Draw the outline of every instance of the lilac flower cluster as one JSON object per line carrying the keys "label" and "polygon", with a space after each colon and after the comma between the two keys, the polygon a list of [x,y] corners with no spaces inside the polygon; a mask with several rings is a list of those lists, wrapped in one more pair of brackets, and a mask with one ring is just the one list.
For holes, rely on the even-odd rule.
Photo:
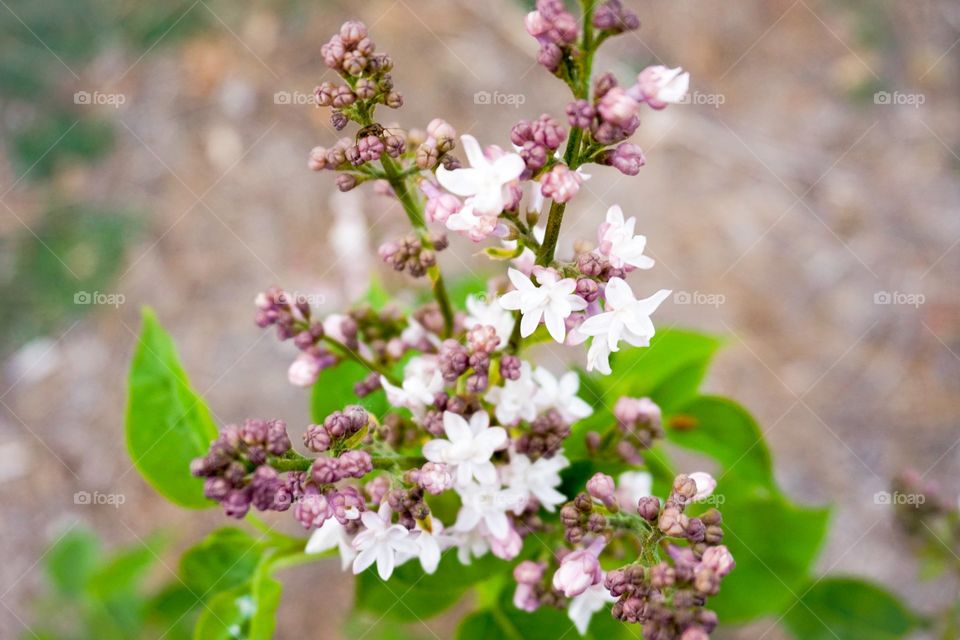
{"label": "lilac flower cluster", "polygon": [[[610,205],[592,240],[575,242],[573,255],[556,255],[564,208],[574,201],[588,178],[586,165],[608,165],[633,176],[646,161],[641,150],[625,140],[639,127],[641,104],[657,109],[683,99],[689,78],[680,68],[648,67],[630,87],[621,87],[612,73],[591,79],[593,52],[608,37],[638,28],[640,21],[617,0],[585,4],[587,13],[578,20],[560,0],[538,0],[525,25],[541,46],[537,59],[570,86],[574,101],[567,107],[568,128],[547,114],[513,125],[509,149],[460,136],[448,122],[434,118],[424,130],[388,128],[375,119],[378,105],[401,106],[390,77],[392,61],[375,50],[363,24],[349,21],[322,48],[323,61],[344,81],[317,87],[317,105],[330,107],[335,128],[357,123],[356,136],[310,151],[310,168],[336,170],[338,187],[345,191],[370,180],[400,207],[412,231],[380,246],[379,256],[395,270],[426,277],[434,300],[412,308],[363,304],[319,319],[305,300],[273,288],[257,297],[257,325],[276,326],[281,340],[292,339],[301,352],[288,374],[293,384],[316,385],[321,371],[350,359],[367,370],[353,388],[357,396],[388,407],[375,413],[351,405],[306,428],[302,439],[311,456],[292,451],[288,440],[258,436],[233,447],[229,427],[194,468],[232,516],[249,508],[292,508],[294,517],[311,532],[307,553],[337,548],[344,567],[359,573],[373,566],[385,581],[400,564],[416,560],[428,574],[437,570],[442,551],[453,548],[462,564],[489,552],[505,561],[517,558],[530,534],[550,545],[549,552],[517,564],[515,604],[528,612],[545,605],[565,609],[583,635],[593,614],[608,607],[621,620],[642,623],[649,637],[694,640],[712,631],[716,618],[702,606],[734,563],[720,543],[723,535],[717,510],[692,517],[686,507],[713,492],[716,482],[705,472],[678,476],[665,502],[652,495],[651,475],[631,468],[616,478],[596,473],[580,492],[566,490],[560,474],[572,464],[566,455],[575,425],[594,414],[596,407],[580,397],[581,377],[575,370],[556,374],[531,360],[530,344],[549,341],[574,348],[587,342],[586,370],[610,375],[610,355],[626,346],[645,348],[656,333],[651,316],[671,292],[664,289],[639,299],[626,279],[635,271],[653,268],[637,219]],[[587,458],[643,465],[645,452],[662,433],[660,409],[648,398],[617,399],[611,419],[586,436]],[[457,309],[452,302],[435,255],[447,246],[446,236],[432,224],[478,242],[496,240],[483,253],[507,264],[506,278],[494,279]],[[629,564],[608,574],[601,567],[616,556]],[[436,506],[455,504],[455,516]]]}

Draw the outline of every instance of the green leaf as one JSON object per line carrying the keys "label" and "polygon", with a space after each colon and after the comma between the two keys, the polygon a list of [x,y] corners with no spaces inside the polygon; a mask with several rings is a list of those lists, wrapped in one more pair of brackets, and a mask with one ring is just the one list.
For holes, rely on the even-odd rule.
{"label": "green leaf", "polygon": [[799,591],[800,598],[788,612],[783,620],[784,625],[799,640],[893,640],[904,637],[916,627],[918,619],[896,596],[878,586],[856,578],[833,577],[820,580]]}
{"label": "green leaf", "polygon": [[360,610],[389,616],[397,620],[414,621],[435,616],[456,603],[470,586],[487,579],[494,573],[506,571],[506,564],[491,555],[475,559],[468,565],[460,564],[453,549],[443,553],[437,572],[431,575],[425,575],[418,561],[408,562],[395,570],[389,581],[381,580],[374,566],[358,575],[356,581],[356,607]]}
{"label": "green leaf", "polygon": [[[615,400],[620,395],[653,397],[659,404],[665,402],[669,405],[694,396],[710,360],[721,344],[720,340],[714,336],[678,329],[668,329],[657,332],[649,347],[625,349],[611,355],[612,375],[607,377],[607,396]],[[662,398],[658,398],[655,393],[659,388]]]}
{"label": "green leaf", "polygon": [[245,583],[251,579],[261,559],[263,552],[263,545],[243,530],[232,527],[225,527],[212,532],[200,543],[185,552],[180,561],[180,574],[182,579],[193,592],[202,597],[209,592],[227,590]]}
{"label": "green leaf", "polygon": [[718,461],[723,469],[723,478],[740,478],[744,483],[767,489],[766,494],[778,492],[773,474],[771,456],[762,432],[752,416],[740,404],[726,398],[711,396],[700,396],[679,409],[675,417],[682,417],[690,426],[683,429],[666,427],[667,436],[670,441],[682,447],[706,454]]}
{"label": "green leaf", "polygon": [[362,301],[370,305],[375,310],[381,310],[391,299],[390,293],[385,289],[381,280],[378,276],[374,275],[371,279],[370,285],[367,291],[363,296]]}
{"label": "green leaf", "polygon": [[455,278],[449,282],[447,287],[448,295],[454,307],[460,310],[465,310],[466,300],[469,295],[482,296],[486,295],[487,285],[487,278],[481,275],[474,273]]}
{"label": "green leaf", "polygon": [[368,368],[352,360],[345,360],[335,366],[322,371],[311,392],[311,417],[315,423],[322,423],[325,417],[351,403],[359,404],[378,417],[382,417],[389,408],[384,391],[379,389],[363,398],[357,399],[354,393],[354,385],[371,373]]}
{"label": "green leaf", "polygon": [[137,542],[129,548],[121,550],[113,555],[92,573],[88,586],[88,591],[99,599],[104,600],[128,594],[135,591],[149,569],[155,565],[158,560],[158,554],[163,550],[166,542],[162,536],[154,535],[144,542]]}
{"label": "green leaf", "polygon": [[84,590],[97,562],[99,551],[99,543],[97,537],[89,531],[79,527],[70,530],[51,546],[45,557],[45,567],[48,580],[58,593],[68,596],[79,596]]}
{"label": "green leaf", "polygon": [[264,554],[249,581],[222,592],[213,597],[201,613],[194,631],[194,640],[218,640],[232,638],[242,638],[246,640],[268,640],[273,637],[276,621],[276,612],[279,605],[282,589],[280,583],[271,576],[274,561],[281,559],[282,555]]}
{"label": "green leaf", "polygon": [[757,496],[754,484],[736,482],[721,477],[715,495],[724,501],[719,507],[723,515],[724,543],[736,559],[736,567],[723,581],[719,595],[711,599],[709,607],[717,612],[723,624],[744,622],[766,615],[780,614],[795,601],[795,595],[808,580],[810,569],[818,554],[827,530],[830,510],[797,506],[780,495]]}
{"label": "green leaf", "polygon": [[140,337],[130,369],[126,427],[127,448],[135,465],[146,480],[160,493],[177,505],[193,508],[206,508],[215,504],[203,497],[203,481],[190,475],[189,461],[206,453],[210,443],[217,435],[217,428],[205,403],[192,389],[178,358],[172,340],[158,322],[152,310],[145,307]]}

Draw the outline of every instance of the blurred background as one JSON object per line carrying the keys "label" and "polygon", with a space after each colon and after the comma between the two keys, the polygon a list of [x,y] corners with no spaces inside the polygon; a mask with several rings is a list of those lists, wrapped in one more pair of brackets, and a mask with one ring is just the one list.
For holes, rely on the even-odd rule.
{"label": "blurred background", "polygon": [[[221,423],[255,417],[282,417],[296,431],[309,420],[307,394],[285,382],[292,351],[253,325],[253,296],[271,284],[322,296],[329,311],[361,293],[365,256],[337,254],[336,233],[367,232],[371,249],[406,228],[402,214],[369,189],[337,195],[331,175],[307,171],[308,149],[337,140],[322,111],[310,105],[313,87],[326,77],[318,50],[342,21],[353,16],[367,22],[379,49],[392,54],[405,107],[389,114],[409,128],[440,116],[486,143],[506,145],[511,124],[546,112],[561,117],[566,88],[535,63],[536,43],[523,30],[524,3],[513,0],[399,0],[229,3],[223,0],[44,0],[1,0],[0,15],[0,534],[5,554],[0,569],[0,637],[16,637],[52,607],[47,577],[70,588],[62,567],[92,557],[93,531],[105,548],[121,547],[149,562],[158,528],[168,532],[157,581],[172,579],[178,552],[226,521],[218,510],[190,513],[168,504],[142,481],[125,453],[122,431],[126,373],[143,304],[152,305],[178,344],[185,368]],[[919,568],[889,509],[874,498],[900,470],[910,466],[954,495],[960,491],[960,181],[960,5],[949,0],[741,0],[733,4],[688,0],[625,0],[643,21],[642,29],[606,44],[594,66],[627,81],[647,64],[681,65],[692,74],[690,103],[645,113],[636,141],[649,160],[635,179],[598,169],[571,207],[560,243],[592,236],[603,211],[616,201],[637,217],[659,267],[643,275],[644,283],[678,292],[658,313],[659,326],[679,325],[722,334],[728,343],[708,378],[708,389],[737,398],[756,414],[775,455],[778,480],[796,500],[836,507],[820,570],[862,575],[886,583],[921,610],[931,611],[956,598],[957,584],[918,581]],[[286,571],[279,636],[337,637],[351,597],[351,579],[333,561]],[[473,247],[461,243],[440,258],[451,274],[478,269]],[[782,637],[767,621],[722,637]],[[66,536],[77,544],[57,558],[44,551]],[[333,623],[318,626],[315,603]],[[448,636],[452,622],[430,624]]]}

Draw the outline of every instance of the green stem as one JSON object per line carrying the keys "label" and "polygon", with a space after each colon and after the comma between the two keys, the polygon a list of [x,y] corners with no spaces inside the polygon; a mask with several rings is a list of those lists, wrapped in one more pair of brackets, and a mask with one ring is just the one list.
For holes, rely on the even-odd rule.
{"label": "green stem", "polygon": [[[314,461],[314,459],[292,452],[283,457],[270,458],[269,465],[279,472],[302,471],[309,470]],[[403,467],[408,468],[418,466],[424,463],[424,458],[416,456],[383,455],[385,456],[372,456],[373,468],[378,469],[390,469],[396,467]]]}
{"label": "green stem", "polygon": [[[596,47],[593,36],[592,17],[595,0],[581,0],[584,27],[581,47],[582,59],[576,69],[576,73],[571,84],[575,99],[589,99],[593,57]],[[537,257],[537,265],[547,266],[553,262],[566,204],[553,201],[549,211],[544,240]],[[578,127],[572,127],[564,152],[564,159],[570,170],[576,170],[581,161],[581,148],[583,144],[583,130]]]}
{"label": "green stem", "polygon": [[378,373],[385,377],[391,384],[398,385],[401,383],[392,375],[392,373],[382,365],[365,358],[358,353],[341,342],[324,335],[323,339],[326,343],[336,348],[342,355],[351,359],[367,368],[369,371]]}
{"label": "green stem", "polygon": [[[419,236],[422,246],[429,250],[434,250],[433,243],[429,236],[421,206],[410,189],[405,174],[400,165],[387,155],[382,155],[381,161],[386,177],[409,219]],[[432,283],[432,289],[444,319],[445,336],[449,336],[453,331],[454,314],[439,266],[435,265],[428,269],[428,274]]]}

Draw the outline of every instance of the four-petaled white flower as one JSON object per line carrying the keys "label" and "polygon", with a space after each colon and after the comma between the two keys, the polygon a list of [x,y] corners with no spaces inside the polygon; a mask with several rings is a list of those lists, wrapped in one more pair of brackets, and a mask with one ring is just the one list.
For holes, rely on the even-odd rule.
{"label": "four-petaled white flower", "polygon": [[567,497],[557,490],[561,483],[560,471],[570,465],[569,461],[563,456],[561,451],[550,458],[541,457],[536,462],[532,462],[526,455],[513,453],[508,466],[502,468],[504,481],[510,488],[528,498],[514,510],[519,515],[527,505],[530,497],[535,498],[548,512],[553,512],[556,506],[567,501]]}
{"label": "four-petaled white flower", "polygon": [[351,564],[356,556],[356,552],[352,545],[352,539],[342,524],[334,516],[325,520],[322,526],[315,530],[311,535],[304,550],[308,554],[317,554],[338,547],[341,560],[342,569],[346,570]]}
{"label": "four-petaled white flower", "polygon": [[489,427],[489,416],[486,412],[478,411],[471,416],[469,423],[460,415],[450,412],[443,413],[443,424],[447,439],[435,439],[428,442],[423,446],[423,456],[432,462],[446,464],[455,469],[458,485],[467,485],[473,477],[482,484],[493,484],[497,482],[496,469],[491,461],[494,451],[504,446],[507,441],[507,432],[501,427]]}
{"label": "four-petaled white flower", "polygon": [[639,101],[646,101],[649,106],[655,109],[661,109],[672,103],[680,103],[684,98],[688,90],[690,77],[681,67],[671,69],[660,64],[643,69],[637,77],[637,84],[627,90],[628,95]]}
{"label": "four-petaled white flower", "polygon": [[509,268],[508,275],[516,289],[505,294],[500,299],[500,303],[503,308],[510,310],[519,310],[521,314],[521,337],[529,337],[543,320],[551,337],[559,343],[563,343],[566,336],[565,319],[574,311],[581,311],[587,307],[587,301],[575,294],[576,280],[572,278],[560,278],[555,271],[548,269],[535,269],[534,274],[540,286],[535,285],[530,277],[515,269]]}
{"label": "four-petaled white flower", "polygon": [[409,408],[415,415],[421,415],[427,406],[434,402],[436,393],[443,389],[443,379],[434,356],[413,357],[404,368],[404,379],[400,388],[392,384],[385,376],[381,376],[381,383],[392,406]]}
{"label": "four-petaled white flower", "polygon": [[625,220],[622,210],[618,205],[613,205],[608,209],[605,222],[601,224],[598,230],[599,251],[606,256],[613,267],[620,268],[630,266],[642,269],[651,269],[655,264],[654,260],[643,253],[646,245],[646,237],[642,235],[634,235],[636,217],[631,217]]}
{"label": "four-petaled white flower", "polygon": [[549,409],[556,409],[567,422],[573,422],[587,417],[593,413],[592,407],[576,395],[580,385],[579,375],[573,371],[567,372],[558,379],[548,370],[543,367],[538,367],[534,372],[533,377],[539,387],[533,400],[540,412]]}
{"label": "four-petaled white flower", "polygon": [[520,375],[516,380],[505,379],[501,386],[492,387],[485,396],[485,400],[495,406],[495,417],[499,423],[508,426],[513,425],[522,420],[531,421],[535,419],[537,414],[537,408],[533,400],[537,388],[532,375],[530,366],[528,362],[521,362]]}
{"label": "four-petaled white flower", "polygon": [[604,586],[602,580],[597,584],[590,586],[583,592],[572,599],[568,608],[568,615],[581,636],[586,635],[592,615],[603,609],[606,605],[618,601]]}
{"label": "four-petaled white flower", "polygon": [[410,531],[402,524],[391,524],[391,509],[385,500],[378,512],[364,511],[359,518],[365,528],[357,534],[353,541],[353,546],[358,552],[353,564],[353,573],[357,575],[376,562],[378,574],[383,581],[389,579],[397,563],[397,554],[419,555],[420,548]]}
{"label": "four-petaled white flower", "polygon": [[[605,304],[604,311],[585,320],[577,329],[581,334],[595,337],[588,354],[588,369],[596,369],[609,374],[608,354],[619,350],[619,343],[622,339],[632,346],[646,347],[656,332],[650,316],[672,292],[663,289],[648,298],[637,300],[629,286],[622,278],[614,277],[607,284],[604,292]],[[596,344],[601,340],[606,342],[605,346]]]}
{"label": "four-petaled white flower", "polygon": [[[443,550],[454,545],[457,541],[455,537],[445,532],[443,524],[434,516],[431,520],[431,531],[426,531],[418,522],[416,530],[412,534],[418,548],[417,556],[425,573],[432,574],[436,571],[441,559],[441,554]],[[407,554],[398,554],[398,565],[414,557]]]}
{"label": "four-petaled white flower", "polygon": [[498,216],[510,198],[508,190],[509,184],[518,178],[525,168],[524,162],[518,154],[508,153],[492,161],[485,156],[478,142],[472,135],[462,135],[461,140],[470,168],[462,168],[449,170],[442,166],[438,167],[436,174],[438,180],[443,187],[456,195],[468,197],[464,207],[471,206],[479,216]]}
{"label": "four-petaled white flower", "polygon": [[493,538],[506,539],[510,531],[510,522],[506,512],[521,510],[526,503],[527,497],[523,492],[512,489],[503,489],[497,484],[484,484],[471,483],[457,488],[462,503],[454,526],[455,531],[470,532],[482,524]]}
{"label": "four-petaled white flower", "polygon": [[503,348],[509,340],[515,324],[515,319],[513,315],[501,307],[496,300],[488,302],[481,296],[470,294],[466,300],[466,307],[469,315],[465,318],[464,325],[466,329],[471,329],[477,326],[493,326],[500,340],[498,348]]}

